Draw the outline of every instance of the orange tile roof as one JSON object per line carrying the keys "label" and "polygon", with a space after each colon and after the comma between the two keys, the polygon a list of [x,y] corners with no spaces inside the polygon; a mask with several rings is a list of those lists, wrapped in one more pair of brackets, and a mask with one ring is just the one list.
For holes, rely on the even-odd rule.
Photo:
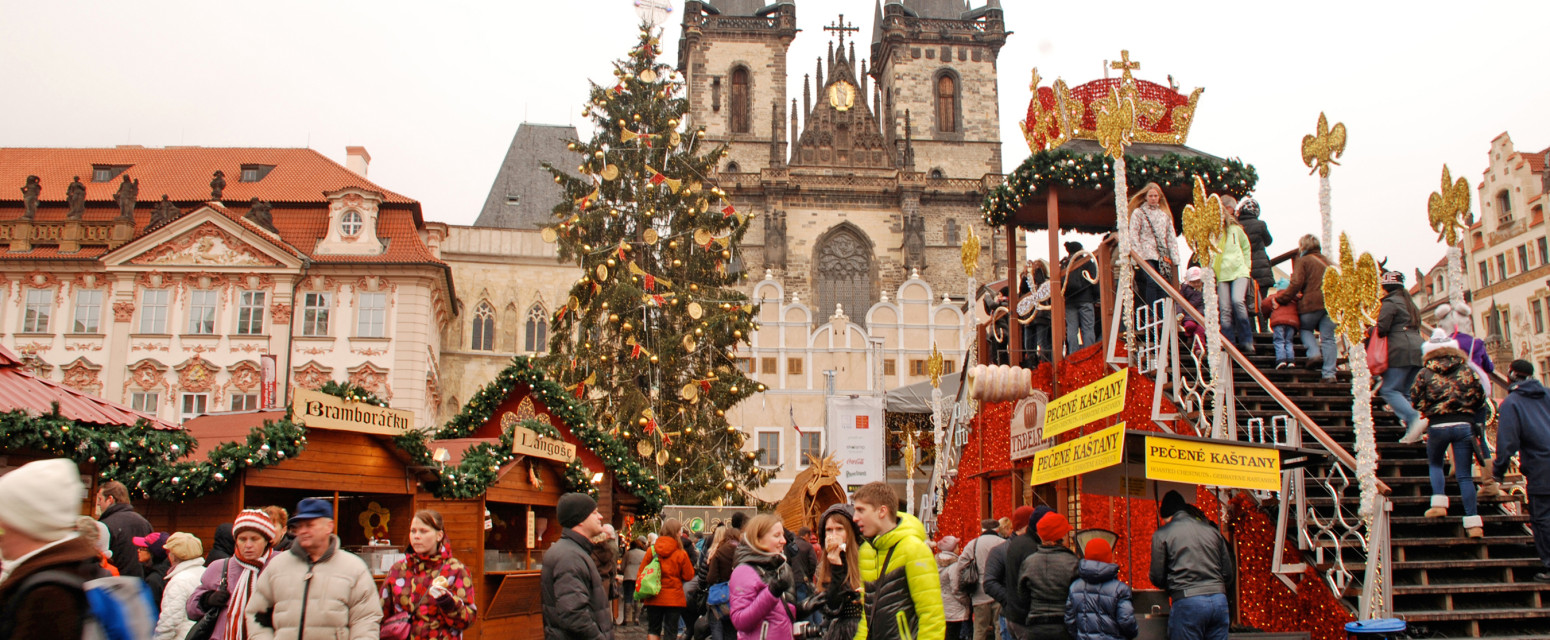
{"label": "orange tile roof", "polygon": [[1550,148],[1530,154],[1521,154],[1528,163],[1530,169],[1533,173],[1540,174],[1544,172],[1545,168],[1545,153],[1550,152]]}
{"label": "orange tile roof", "polygon": [[[130,165],[125,173],[139,182],[141,203],[155,203],[165,194],[175,203],[200,202],[210,199],[210,183],[216,169],[224,172],[226,183],[222,199],[231,202],[247,202],[254,196],[271,203],[324,201],[323,193],[354,186],[382,193],[389,203],[408,204],[415,202],[360,176],[314,150],[303,148],[118,147],[114,148],[0,148],[0,188],[0,200],[18,201],[20,188],[28,175],[38,175],[43,189],[40,199],[45,202],[65,202],[66,187],[76,175],[85,183],[87,202],[113,202],[121,178],[99,183],[91,182],[94,165]],[[245,164],[268,165],[275,167],[261,181],[248,183],[240,182],[241,168]]]}
{"label": "orange tile roof", "polygon": [[0,411],[25,411],[35,414],[49,413],[56,407],[61,415],[72,420],[94,424],[131,426],[144,419],[151,428],[161,430],[174,430],[179,428],[150,415],[90,394],[84,393],[50,380],[37,377],[23,366],[23,361],[10,350],[0,345]]}

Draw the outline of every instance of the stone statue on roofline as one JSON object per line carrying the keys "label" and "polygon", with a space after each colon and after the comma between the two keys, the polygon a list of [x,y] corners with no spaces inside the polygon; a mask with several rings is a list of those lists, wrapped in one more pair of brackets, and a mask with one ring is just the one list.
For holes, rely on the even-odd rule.
{"label": "stone statue on roofline", "polygon": [[260,200],[255,196],[250,203],[250,209],[244,218],[271,232],[278,233],[273,223],[271,210],[272,206],[268,203]]}
{"label": "stone statue on roofline", "polygon": [[766,265],[784,269],[787,263],[786,220],[786,215],[784,211],[776,211],[765,218],[765,247]]}
{"label": "stone statue on roofline", "polygon": [[221,201],[224,189],[226,185],[226,181],[222,170],[216,170],[210,183],[211,193],[211,199],[214,201]]}
{"label": "stone statue on roofline", "polygon": [[120,221],[133,221],[133,213],[137,204],[139,190],[138,179],[132,181],[127,173],[122,176],[122,181],[114,197],[120,209]]}
{"label": "stone statue on roofline", "polygon": [[81,220],[84,214],[86,191],[84,184],[80,181],[79,176],[75,176],[72,182],[68,185],[67,190],[66,199],[68,206],[67,220]]}
{"label": "stone statue on roofline", "polygon": [[920,269],[925,269],[925,247],[924,230],[925,224],[923,215],[916,214],[905,216],[903,223],[905,268]]}
{"label": "stone statue on roofline", "polygon": [[25,184],[21,189],[23,197],[24,211],[22,219],[27,220],[33,219],[36,213],[38,206],[38,201],[41,194],[41,182],[39,177],[35,175],[30,175],[25,179]]}
{"label": "stone statue on roofline", "polygon": [[182,212],[175,204],[171,203],[167,195],[163,194],[162,198],[152,213],[149,225],[151,227],[157,227],[170,222],[180,217]]}

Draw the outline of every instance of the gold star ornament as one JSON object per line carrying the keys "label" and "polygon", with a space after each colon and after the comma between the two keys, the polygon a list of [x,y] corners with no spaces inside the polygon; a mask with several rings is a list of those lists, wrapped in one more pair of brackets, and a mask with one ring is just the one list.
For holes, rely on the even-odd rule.
{"label": "gold star ornament", "polygon": [[1207,197],[1202,179],[1197,175],[1194,179],[1193,203],[1185,206],[1182,216],[1183,231],[1187,244],[1198,257],[1202,265],[1209,265],[1220,250],[1216,243],[1222,229],[1223,206],[1219,197],[1214,194]]}
{"label": "gold star ornament", "polygon": [[1343,123],[1337,123],[1331,128],[1324,113],[1319,116],[1315,133],[1303,137],[1301,150],[1304,163],[1315,171],[1323,177],[1329,177],[1330,166],[1339,164],[1335,159],[1341,156],[1344,150],[1346,141],[1346,129]]}
{"label": "gold star ornament", "polygon": [[1347,234],[1341,232],[1340,239],[1341,260],[1338,268],[1332,266],[1325,271],[1322,287],[1326,309],[1336,324],[1338,332],[1346,338],[1349,344],[1359,345],[1365,336],[1367,329],[1375,324],[1381,304],[1381,289],[1379,285],[1379,269],[1371,254],[1365,252],[1355,259]]}
{"label": "gold star ornament", "polygon": [[1466,178],[1460,178],[1453,181],[1448,167],[1444,164],[1441,181],[1441,191],[1430,194],[1428,202],[1428,216],[1431,227],[1438,233],[1439,240],[1450,246],[1458,244],[1460,231],[1464,226],[1464,219],[1469,209],[1470,201],[1470,188]]}

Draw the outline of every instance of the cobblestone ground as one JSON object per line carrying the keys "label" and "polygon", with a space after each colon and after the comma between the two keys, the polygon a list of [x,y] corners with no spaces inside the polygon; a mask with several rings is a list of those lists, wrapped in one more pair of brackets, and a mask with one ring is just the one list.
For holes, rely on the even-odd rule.
{"label": "cobblestone ground", "polygon": [[629,624],[621,626],[615,628],[614,636],[615,640],[645,640],[646,636],[644,624]]}

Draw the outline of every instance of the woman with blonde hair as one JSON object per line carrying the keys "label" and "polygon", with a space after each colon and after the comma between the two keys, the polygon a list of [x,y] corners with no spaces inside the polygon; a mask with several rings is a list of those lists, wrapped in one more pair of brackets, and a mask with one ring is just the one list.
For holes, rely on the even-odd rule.
{"label": "woman with blonde hair", "polygon": [[773,514],[760,514],[750,520],[744,530],[743,543],[737,550],[737,564],[732,573],[729,586],[731,619],[739,640],[792,640],[796,609],[786,600],[788,594],[794,594],[794,577],[783,553],[785,540],[783,524]]}
{"label": "woman with blonde hair", "polygon": [[1223,228],[1216,241],[1220,253],[1214,258],[1213,267],[1216,277],[1221,319],[1221,334],[1235,345],[1247,356],[1255,353],[1253,327],[1250,323],[1246,298],[1251,280],[1252,248],[1245,231],[1232,211],[1224,208],[1222,217]]}
{"label": "woman with blonde hair", "polygon": [[[1154,182],[1148,182],[1129,202],[1130,215],[1128,219],[1132,250],[1168,280],[1172,280],[1175,269],[1178,264],[1172,213],[1160,186]],[[1137,268],[1136,280],[1140,302],[1144,305],[1150,305],[1166,296],[1164,289],[1141,270]]]}

